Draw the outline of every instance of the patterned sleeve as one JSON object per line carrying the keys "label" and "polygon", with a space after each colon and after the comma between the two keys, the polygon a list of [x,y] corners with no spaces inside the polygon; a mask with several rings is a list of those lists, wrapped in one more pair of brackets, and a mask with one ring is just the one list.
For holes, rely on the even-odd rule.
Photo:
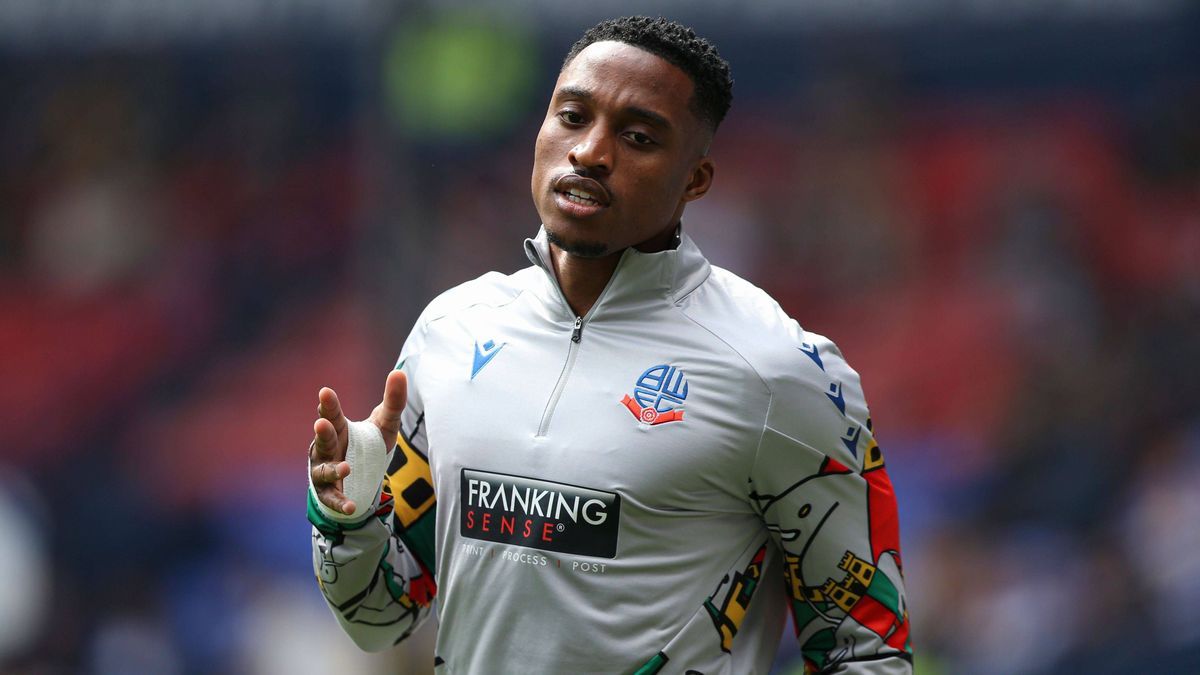
{"label": "patterned sleeve", "polygon": [[406,343],[396,367],[408,375],[408,400],[380,494],[371,516],[360,522],[345,525],[326,518],[309,490],[308,518],[312,525],[313,567],[321,590],[342,627],[360,648],[371,651],[382,650],[408,637],[429,615],[437,589],[434,577],[434,527],[436,504],[428,459],[423,409],[415,375],[423,337],[418,326]]}
{"label": "patterned sleeve", "polygon": [[786,587],[807,673],[910,673],[912,660],[908,611],[902,574],[896,501],[856,373],[848,366],[833,343],[817,334],[803,333],[804,340],[783,375],[773,378],[771,402],[751,476],[751,500],[784,553]]}

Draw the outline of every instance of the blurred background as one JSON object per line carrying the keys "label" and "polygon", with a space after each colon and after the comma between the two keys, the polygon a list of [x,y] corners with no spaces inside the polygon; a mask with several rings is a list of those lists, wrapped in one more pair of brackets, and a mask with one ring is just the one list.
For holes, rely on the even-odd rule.
{"label": "blurred background", "polygon": [[[360,655],[338,628],[312,580],[303,465],[319,385],[336,386],[348,411],[370,411],[416,314],[439,291],[492,269],[512,271],[526,265],[520,242],[539,227],[527,189],[533,143],[563,53],[588,25],[621,13],[665,13],[710,37],[733,66],[736,102],[715,143],[716,188],[685,213],[685,227],[711,259],[762,286],[808,329],[834,337],[862,378],[898,494],[918,673],[1200,672],[1200,8],[1183,0],[1036,0],[804,1],[609,3],[329,0],[116,1],[5,0],[0,7],[0,516],[0,673],[429,673],[434,626],[384,655]],[[799,672],[799,653],[785,638],[777,672]]]}

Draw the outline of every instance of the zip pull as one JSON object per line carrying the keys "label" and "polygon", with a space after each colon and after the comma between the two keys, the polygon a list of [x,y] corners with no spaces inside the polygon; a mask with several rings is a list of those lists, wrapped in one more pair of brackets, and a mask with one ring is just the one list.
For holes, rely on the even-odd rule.
{"label": "zip pull", "polygon": [[577,315],[571,337],[572,342],[577,343],[581,342],[581,336],[583,324],[583,318]]}

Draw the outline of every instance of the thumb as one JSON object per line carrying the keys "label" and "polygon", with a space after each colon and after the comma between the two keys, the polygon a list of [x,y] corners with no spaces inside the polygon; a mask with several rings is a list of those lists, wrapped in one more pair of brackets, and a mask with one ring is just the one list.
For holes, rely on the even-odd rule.
{"label": "thumb", "polygon": [[395,442],[395,437],[400,430],[401,416],[405,406],[407,397],[407,376],[402,370],[392,370],[386,380],[383,401],[377,406],[372,415],[373,420],[383,433],[385,441],[390,445]]}

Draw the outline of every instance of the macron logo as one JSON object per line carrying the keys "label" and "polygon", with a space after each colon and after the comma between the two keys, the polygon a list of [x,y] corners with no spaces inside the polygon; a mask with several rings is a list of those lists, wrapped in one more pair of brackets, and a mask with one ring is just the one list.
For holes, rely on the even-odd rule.
{"label": "macron logo", "polygon": [[471,377],[472,380],[493,358],[507,343],[503,343],[497,346],[493,340],[488,340],[481,347],[477,341],[475,342],[473,363]]}

